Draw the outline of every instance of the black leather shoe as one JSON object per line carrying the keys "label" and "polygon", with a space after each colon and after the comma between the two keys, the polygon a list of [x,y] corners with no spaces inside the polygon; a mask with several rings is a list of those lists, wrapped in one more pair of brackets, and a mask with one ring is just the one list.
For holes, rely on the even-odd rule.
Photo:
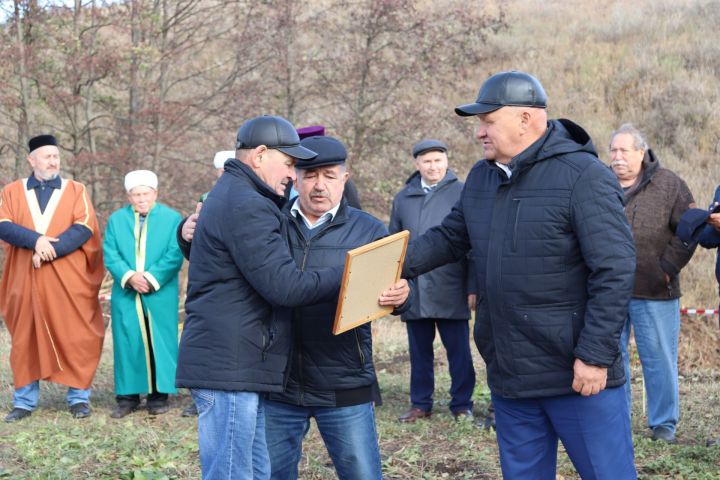
{"label": "black leather shoe", "polygon": [[462,410],[455,412],[453,412],[453,416],[456,421],[473,421],[474,417],[473,413],[471,409],[464,409],[466,410]]}
{"label": "black leather shoe", "polygon": [[672,444],[676,443],[676,439],[674,434],[669,428],[660,426],[653,428],[652,440],[656,441],[659,440],[663,441],[667,443]]}
{"label": "black leather shoe", "polygon": [[165,403],[160,403],[148,405],[148,413],[151,415],[160,415],[168,412],[170,408],[167,402],[163,402]]}
{"label": "black leather shoe", "polygon": [[198,416],[198,413],[197,408],[194,402],[193,402],[184,409],[183,410],[181,414],[182,417],[189,417]]}
{"label": "black leather shoe", "polygon": [[75,419],[79,419],[89,417],[91,414],[91,409],[88,403],[78,403],[70,406],[70,412]]}
{"label": "black leather shoe", "polygon": [[118,403],[113,410],[110,415],[111,418],[118,419],[123,418],[131,413],[137,409],[140,404],[136,403],[122,402],[124,403]]}
{"label": "black leather shoe", "polygon": [[21,420],[28,417],[32,414],[32,411],[24,409],[18,408],[13,408],[13,410],[5,417],[4,421],[8,423],[13,423]]}
{"label": "black leather shoe", "polygon": [[402,414],[398,419],[399,422],[404,423],[414,423],[417,419],[424,418],[430,418],[433,412],[427,412],[421,409],[416,407],[412,407]]}

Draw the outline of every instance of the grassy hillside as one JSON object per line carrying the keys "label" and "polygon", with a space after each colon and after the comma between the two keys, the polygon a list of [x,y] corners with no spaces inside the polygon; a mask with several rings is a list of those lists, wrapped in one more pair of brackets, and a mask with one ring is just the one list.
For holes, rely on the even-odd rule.
{"label": "grassy hillside", "polygon": [[[516,69],[531,72],[541,80],[548,93],[550,117],[570,118],[588,129],[603,160],[609,162],[608,147],[610,133],[621,124],[631,122],[644,132],[650,146],[658,155],[662,166],[672,169],[687,182],[700,208],[706,208],[720,179],[720,49],[717,40],[717,28],[720,23],[720,3],[716,0],[650,0],[597,2],[586,0],[520,0],[500,3],[507,7],[509,29],[489,38],[492,60],[477,71],[479,78],[469,82],[475,90],[484,77],[497,70]],[[718,303],[717,285],[713,282],[714,253],[699,249],[681,277],[684,293],[682,304],[691,307],[710,307]],[[471,88],[457,101],[472,99],[474,92]]]}

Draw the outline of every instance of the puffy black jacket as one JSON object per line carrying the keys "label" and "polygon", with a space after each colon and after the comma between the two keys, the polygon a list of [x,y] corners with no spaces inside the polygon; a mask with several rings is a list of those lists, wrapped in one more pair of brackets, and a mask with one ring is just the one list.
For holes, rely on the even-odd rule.
{"label": "puffy black jacket", "polygon": [[608,387],[619,386],[625,381],[619,348],[619,341],[633,287],[635,255],[631,233],[623,211],[623,193],[613,173],[599,161],[589,136],[581,127],[567,120],[549,121],[547,133],[513,159],[511,179],[492,161],[478,161],[469,174],[459,204],[440,224],[409,246],[404,271],[413,277],[442,264],[462,258],[471,248],[478,289],[478,300],[474,335],[476,344],[487,365],[489,387],[497,395],[509,398],[545,397],[572,393],[573,365],[576,357],[590,364],[608,367]]}
{"label": "puffy black jacket", "polygon": [[[390,233],[395,233],[406,229],[410,231],[412,241],[434,226],[439,225],[459,199],[464,186],[450,169],[430,194],[422,189],[420,173],[416,172],[407,180],[406,185],[396,196],[393,202],[389,226]],[[467,262],[464,258],[457,262],[445,265],[418,277],[416,281],[416,290],[412,304],[409,310],[401,315],[404,321],[426,318],[468,320],[470,316],[467,300],[468,289],[467,282]]]}
{"label": "puffy black jacket", "polygon": [[279,208],[285,201],[255,175],[250,168],[234,159],[225,163],[225,172],[215,185],[205,201],[193,239],[190,261],[186,307],[186,318],[179,348],[176,385],[180,387],[265,392],[282,390],[289,354],[291,307],[321,302],[337,298],[343,268],[339,267],[314,271],[300,271],[290,254],[287,239],[287,218]]}
{"label": "puffy black jacket", "polygon": [[[371,386],[375,380],[375,373],[372,356],[372,339],[370,322],[336,336],[332,332],[337,305],[336,299],[332,301],[294,309],[293,336],[294,345],[290,373],[285,392],[269,394],[269,399],[302,406],[324,406],[333,407],[344,402],[337,397],[345,391]],[[313,269],[331,266],[344,266],[347,251],[387,236],[388,232],[383,223],[366,213],[349,206],[344,199],[333,220],[319,227],[319,231],[309,238],[304,234],[300,224],[303,220],[294,217],[286,209],[289,220],[289,239],[293,255],[298,265],[305,269]]]}

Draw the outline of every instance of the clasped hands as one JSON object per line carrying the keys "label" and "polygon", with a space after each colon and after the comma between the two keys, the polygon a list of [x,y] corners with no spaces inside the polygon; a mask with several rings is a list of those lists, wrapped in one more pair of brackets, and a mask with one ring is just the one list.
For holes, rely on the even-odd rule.
{"label": "clasped hands", "polygon": [[142,272],[136,272],[128,279],[127,283],[135,290],[139,293],[144,294],[151,292],[151,286],[147,279],[144,277]]}
{"label": "clasped hands", "polygon": [[52,244],[59,241],[58,238],[42,235],[37,239],[32,258],[32,263],[34,268],[40,268],[43,262],[50,262],[57,258],[57,254]]}

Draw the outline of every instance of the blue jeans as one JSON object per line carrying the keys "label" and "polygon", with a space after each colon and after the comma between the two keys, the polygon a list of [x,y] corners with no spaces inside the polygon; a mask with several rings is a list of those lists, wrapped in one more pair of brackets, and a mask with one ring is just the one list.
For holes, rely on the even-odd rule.
{"label": "blue jeans", "polygon": [[680,324],[679,300],[652,301],[632,298],[629,305],[628,316],[621,338],[622,353],[627,381],[625,385],[627,405],[630,412],[632,404],[629,359],[627,351],[630,326],[634,331],[636,345],[642,368],[647,396],[648,425],[652,428],[662,426],[674,432],[679,418],[678,347]]}
{"label": "blue jeans", "polygon": [[450,396],[451,394],[450,410],[455,413],[473,408],[472,396],[476,380],[469,340],[469,322],[465,320],[431,319],[419,319],[406,321],[409,343],[409,349],[411,366],[410,393],[412,406],[427,412],[431,411],[433,406],[434,380],[434,355],[433,344],[437,329],[446,352],[451,379]]}
{"label": "blue jeans", "polygon": [[[33,411],[37,405],[39,398],[40,386],[38,380],[22,387],[15,389],[13,397],[13,407],[31,411]],[[91,389],[79,389],[68,386],[68,391],[66,396],[66,400],[69,406],[81,403],[89,403],[89,399],[91,394]]]}
{"label": "blue jeans", "polygon": [[496,428],[503,478],[507,480],[555,480],[556,472],[558,438],[562,441],[567,453],[580,476],[583,480],[604,479],[632,480],[637,478],[635,469],[629,417],[627,413],[623,387],[604,389],[596,395],[585,397],[576,394],[542,398],[510,399],[492,395],[492,401],[495,408]]}
{"label": "blue jeans", "polygon": [[265,421],[262,397],[257,393],[251,392],[202,389],[191,389],[191,394],[198,411],[198,436],[202,476],[204,480],[222,479],[227,480],[264,480],[270,477],[270,466],[265,438]]}
{"label": "blue jeans", "polygon": [[301,458],[303,439],[310,427],[310,418],[314,416],[319,431],[335,467],[339,480],[369,480],[382,479],[382,474],[375,422],[374,409],[372,402],[346,407],[302,407],[271,401],[265,401],[267,447],[269,452],[273,480],[294,480],[298,478],[298,464]]}

